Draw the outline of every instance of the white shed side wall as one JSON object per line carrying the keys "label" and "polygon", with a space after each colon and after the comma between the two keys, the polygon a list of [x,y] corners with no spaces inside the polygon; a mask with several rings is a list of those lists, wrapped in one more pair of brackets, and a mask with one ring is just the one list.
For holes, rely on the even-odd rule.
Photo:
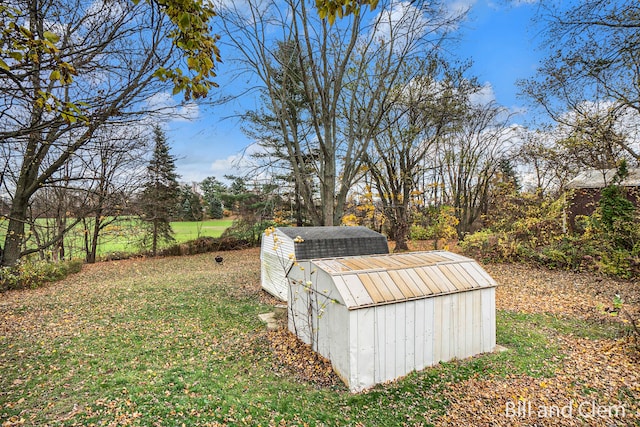
{"label": "white shed side wall", "polygon": [[480,353],[493,351],[495,344],[495,288],[487,288],[477,290],[393,304],[370,307],[349,312],[349,343],[351,351],[348,386],[352,392],[360,391],[379,383],[397,379],[414,371],[456,358],[463,359]]}
{"label": "white shed side wall", "polygon": [[262,237],[260,258],[261,262],[261,285],[263,289],[283,301],[287,301],[288,281],[285,275],[293,263],[288,254],[294,254],[294,242],[288,237],[281,233],[277,235],[277,243],[274,239],[274,234],[267,236],[264,233]]}
{"label": "white shed side wall", "polygon": [[[349,372],[351,364],[349,339],[350,313],[339,299],[339,294],[330,277],[325,271],[319,270],[311,274],[309,262],[301,262],[302,270],[297,266],[293,267],[289,275],[288,312],[288,329],[308,345],[313,344],[313,350],[330,360],[334,371],[342,378],[345,383],[349,383]],[[317,296],[312,301],[312,310],[313,316],[309,316],[309,302],[310,294],[300,282],[310,281]],[[315,332],[315,336],[311,335]]]}
{"label": "white shed side wall", "polygon": [[496,326],[495,293],[495,287],[485,289],[481,292],[482,330],[481,334],[482,338],[480,344],[481,352],[489,352],[494,351],[496,344]]}

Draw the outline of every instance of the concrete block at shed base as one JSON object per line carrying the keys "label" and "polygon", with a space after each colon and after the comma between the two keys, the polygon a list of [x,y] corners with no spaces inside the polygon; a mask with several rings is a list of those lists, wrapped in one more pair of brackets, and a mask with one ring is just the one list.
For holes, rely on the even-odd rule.
{"label": "concrete block at shed base", "polygon": [[280,327],[279,322],[276,320],[274,311],[269,313],[259,314],[258,316],[265,324],[266,322],[267,330],[271,331],[278,330]]}

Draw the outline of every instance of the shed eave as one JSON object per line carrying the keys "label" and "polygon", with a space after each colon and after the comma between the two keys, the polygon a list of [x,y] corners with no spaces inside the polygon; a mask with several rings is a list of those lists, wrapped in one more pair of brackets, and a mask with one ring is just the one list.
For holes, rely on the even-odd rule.
{"label": "shed eave", "polygon": [[352,306],[345,305],[348,311],[352,311],[369,308],[389,305],[408,302],[433,298],[449,295],[458,294],[483,290],[488,289],[495,288],[499,286],[498,284],[492,284],[492,285],[454,291],[437,293],[410,298],[400,299],[395,300],[391,301],[380,302],[371,304],[364,304]]}
{"label": "shed eave", "polygon": [[[377,267],[368,269],[364,269],[343,271],[335,271],[323,270],[328,274],[333,277],[337,276],[341,276],[346,274],[363,273],[371,273],[387,271],[394,271],[407,269],[409,267],[403,266],[390,266],[388,267]],[[453,260],[441,261],[429,264],[419,265],[414,266],[416,267],[429,267],[446,265],[455,264],[459,264],[462,262],[473,262],[473,259],[468,259],[464,261],[457,260]],[[310,261],[312,262],[323,261],[323,259],[314,259]]]}

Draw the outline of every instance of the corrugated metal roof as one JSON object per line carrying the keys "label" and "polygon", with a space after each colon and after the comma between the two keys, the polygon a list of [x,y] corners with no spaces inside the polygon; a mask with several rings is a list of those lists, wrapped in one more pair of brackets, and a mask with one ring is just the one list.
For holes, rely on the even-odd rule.
{"label": "corrugated metal roof", "polygon": [[381,234],[362,226],[349,227],[345,226],[328,226],[326,227],[287,227],[277,228],[275,232],[280,232],[294,241],[299,236],[303,241],[295,243],[295,251],[296,259],[301,260],[329,257],[342,257],[359,255],[382,254],[388,253],[388,243],[386,237]]}
{"label": "corrugated metal roof", "polygon": [[[578,175],[567,184],[567,188],[603,188],[613,183],[613,179],[616,173],[616,169],[600,170],[591,169],[580,172]],[[621,185],[629,187],[640,187],[640,168],[631,168],[626,179],[622,181]]]}
{"label": "corrugated metal roof", "polygon": [[354,309],[383,304],[433,297],[438,295],[462,292],[481,288],[494,287],[498,285],[479,264],[472,259],[445,251],[432,251],[430,252],[421,252],[312,260],[313,265],[329,274],[348,309]]}

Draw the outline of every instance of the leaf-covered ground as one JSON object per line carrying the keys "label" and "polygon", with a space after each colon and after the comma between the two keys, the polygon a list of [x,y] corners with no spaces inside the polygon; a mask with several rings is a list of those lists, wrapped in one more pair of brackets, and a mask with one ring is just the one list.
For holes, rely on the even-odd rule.
{"label": "leaf-covered ground", "polygon": [[127,260],[86,266],[81,273],[42,288],[0,294],[0,425],[77,426],[169,426],[276,425],[429,426],[640,425],[640,362],[635,344],[622,317],[612,317],[614,295],[622,296],[624,309],[638,317],[640,284],[518,265],[490,265],[485,267],[501,285],[497,291],[497,340],[507,351],[439,365],[357,395],[350,394],[325,362],[284,331],[268,332],[256,316],[269,310],[278,302],[260,290],[258,249],[224,253],[224,265],[218,265],[211,254],[177,258]]}
{"label": "leaf-covered ground", "polygon": [[636,339],[626,333],[606,333],[608,328],[616,328],[624,318],[611,316],[615,294],[622,295],[625,301],[624,307],[637,319],[640,286],[638,282],[621,282],[584,273],[545,270],[529,266],[497,264],[486,266],[487,271],[502,285],[497,289],[496,304],[498,310],[520,313],[539,318],[540,329],[548,329],[562,359],[554,371],[542,376],[520,375],[507,375],[503,377],[472,377],[464,381],[451,384],[446,391],[447,399],[452,403],[438,425],[511,426],[555,425],[562,426],[587,425],[591,426],[640,425],[640,359]]}

